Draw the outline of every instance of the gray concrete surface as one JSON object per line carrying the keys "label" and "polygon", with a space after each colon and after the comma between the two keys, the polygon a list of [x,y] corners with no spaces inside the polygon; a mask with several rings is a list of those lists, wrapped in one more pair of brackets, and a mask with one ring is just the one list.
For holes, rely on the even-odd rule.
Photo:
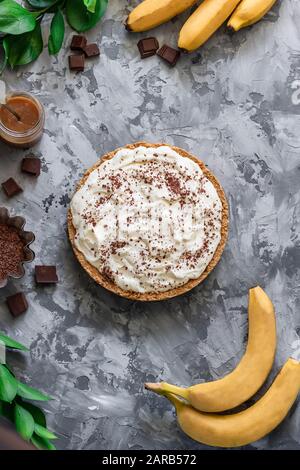
{"label": "gray concrete surface", "polygon": [[[1,191],[0,204],[26,216],[28,229],[33,230],[37,238],[33,246],[37,263],[57,263],[60,282],[56,287],[35,287],[32,265],[27,268],[26,277],[0,291],[0,328],[30,346],[30,354],[9,354],[9,360],[19,376],[54,396],[55,400],[46,405],[49,426],[61,436],[57,446],[62,449],[200,449],[205,447],[187,438],[176,425],[172,408],[167,401],[143,390],[143,382],[162,379],[184,385],[221,377],[234,367],[244,351],[247,331],[247,294],[250,287],[259,284],[267,291],[276,306],[278,329],[278,348],[272,377],[289,356],[300,357],[300,36],[300,4],[298,0],[280,1],[261,23],[232,36],[223,28],[197,53],[182,57],[176,68],[170,69],[155,56],[141,62],[136,46],[139,35],[130,35],[123,30],[122,21],[135,1],[113,0],[101,24],[87,35],[101,44],[101,58],[89,62],[84,73],[77,75],[70,74],[67,64],[71,31],[67,31],[66,44],[58,58],[49,58],[46,50],[35,64],[14,72],[6,71],[4,77],[9,88],[31,91],[44,103],[46,110],[46,127],[43,140],[33,151],[42,158],[42,174],[37,181],[20,173],[20,160],[30,152],[10,149],[0,144],[0,166],[1,180],[14,175],[24,188],[24,193],[8,201]],[[203,159],[219,178],[227,194],[230,205],[230,238],[220,264],[203,284],[186,295],[173,300],[152,304],[131,302],[110,294],[90,280],[74,259],[66,234],[66,215],[69,201],[80,175],[104,153],[118,146],[142,139],[153,142],[168,142],[189,150]],[[285,422],[269,436],[250,446],[259,449],[300,449],[300,405],[294,407]],[[17,320],[12,319],[4,302],[6,295],[24,288],[30,304],[29,313]],[[174,45],[184,16],[157,29],[154,33],[160,41]]]}

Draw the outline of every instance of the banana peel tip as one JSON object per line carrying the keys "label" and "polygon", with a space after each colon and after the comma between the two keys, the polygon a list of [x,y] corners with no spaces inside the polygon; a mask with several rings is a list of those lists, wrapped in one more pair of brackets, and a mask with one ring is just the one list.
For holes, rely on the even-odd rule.
{"label": "banana peel tip", "polygon": [[132,32],[132,30],[128,23],[128,18],[127,18],[124,23],[124,28],[125,26],[126,31],[131,32]]}
{"label": "banana peel tip", "polygon": [[163,391],[161,387],[160,383],[145,383],[144,385],[145,389],[151,391],[155,393],[161,394]]}

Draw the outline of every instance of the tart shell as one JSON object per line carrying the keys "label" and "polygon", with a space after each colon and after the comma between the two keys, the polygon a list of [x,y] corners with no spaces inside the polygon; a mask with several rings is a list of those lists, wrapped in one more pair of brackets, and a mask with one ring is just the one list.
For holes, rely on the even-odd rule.
{"label": "tart shell", "polygon": [[25,275],[25,271],[24,264],[30,263],[35,259],[35,254],[29,246],[33,243],[35,239],[35,235],[31,232],[23,230],[25,225],[26,225],[26,221],[24,217],[18,216],[10,216],[8,209],[4,207],[0,207],[0,223],[9,226],[13,227],[18,230],[19,236],[23,240],[24,244],[23,251],[24,257],[22,261],[20,262],[18,272],[8,272],[6,277],[4,279],[0,279],[0,289],[6,286],[10,278],[17,279],[21,279]]}
{"label": "tart shell", "polygon": [[[221,239],[212,259],[203,272],[198,278],[190,280],[183,285],[163,292],[153,292],[141,293],[130,291],[126,291],[121,288],[101,274],[98,269],[89,263],[81,252],[75,247],[75,237],[76,231],[72,221],[72,213],[70,208],[68,212],[68,222],[67,220],[69,238],[74,252],[77,259],[85,271],[100,285],[110,291],[120,296],[131,300],[148,301],[158,301],[176,297],[189,291],[203,281],[215,267],[219,261],[227,241],[228,233],[228,205],[224,191],[217,179],[207,168],[203,162],[183,149],[163,143],[155,144],[144,142],[139,142],[122,147],[122,148],[133,149],[142,146],[149,148],[156,148],[162,146],[168,146],[183,157],[189,158],[198,164],[206,178],[211,181],[217,192],[222,204]],[[84,175],[78,184],[76,192],[82,187],[91,173],[107,160],[112,159],[121,148],[115,150],[106,154],[91,167]]]}

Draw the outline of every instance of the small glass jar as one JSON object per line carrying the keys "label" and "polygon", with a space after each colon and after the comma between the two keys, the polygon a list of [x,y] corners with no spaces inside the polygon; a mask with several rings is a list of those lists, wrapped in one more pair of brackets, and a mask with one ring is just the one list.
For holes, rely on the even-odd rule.
{"label": "small glass jar", "polygon": [[15,92],[7,94],[7,101],[8,105],[11,98],[22,98],[32,103],[38,112],[38,119],[32,128],[22,131],[17,131],[7,128],[1,120],[0,117],[0,137],[2,141],[11,146],[15,147],[24,148],[24,149],[29,148],[36,144],[41,138],[43,134],[45,119],[45,112],[43,106],[37,98],[26,92]]}

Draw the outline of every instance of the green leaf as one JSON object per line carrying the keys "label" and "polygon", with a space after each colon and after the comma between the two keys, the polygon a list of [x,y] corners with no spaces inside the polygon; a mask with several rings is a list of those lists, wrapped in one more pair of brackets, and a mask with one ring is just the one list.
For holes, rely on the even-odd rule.
{"label": "green leaf", "polygon": [[27,3],[33,7],[36,8],[40,9],[47,8],[53,6],[56,2],[57,4],[58,0],[27,0]]}
{"label": "green leaf", "polygon": [[17,342],[0,332],[0,341],[2,341],[5,345],[6,346],[10,348],[25,351],[29,351],[29,349],[20,343]]}
{"label": "green leaf", "polygon": [[48,426],[47,425],[46,422],[46,418],[44,412],[38,407],[30,403],[24,401],[20,398],[18,396],[17,400],[19,404],[28,411],[29,411],[32,416],[33,416],[35,423],[36,423],[44,427]]}
{"label": "green leaf", "polygon": [[14,398],[15,398],[17,391],[17,381],[7,368],[4,365],[0,364],[0,400],[11,403]]}
{"label": "green leaf", "polygon": [[27,0],[27,4],[28,2],[34,10],[33,12],[32,12],[36,19],[37,18],[41,17],[44,13],[54,13],[56,12],[58,8],[63,8],[64,6],[65,0]]}
{"label": "green leaf", "polygon": [[32,438],[31,436],[31,441],[34,446],[41,450],[56,450],[55,446],[51,443],[48,439],[42,438],[36,434],[33,434]]}
{"label": "green leaf", "polygon": [[9,366],[7,365],[9,364],[3,364],[8,370],[15,379],[15,375],[11,367]]}
{"label": "green leaf", "polygon": [[16,37],[11,35],[5,37],[3,42],[8,58],[8,64],[12,67],[19,65],[25,65],[30,63],[38,58],[41,53],[43,49],[43,42],[41,32],[41,28],[39,23],[37,23],[36,28],[31,32],[20,35]]}
{"label": "green leaf", "polygon": [[50,28],[50,33],[48,45],[48,50],[50,55],[54,55],[58,53],[62,47],[65,31],[64,19],[62,14],[60,10],[57,10],[53,17]]}
{"label": "green leaf", "polygon": [[31,414],[24,408],[18,404],[16,402],[14,412],[14,417],[16,429],[19,434],[26,440],[30,440],[33,434],[35,425],[34,420]]}
{"label": "green leaf", "polygon": [[16,35],[18,35],[34,30],[36,24],[35,17],[27,10],[13,0],[2,0],[0,3],[0,32]]}
{"label": "green leaf", "polygon": [[88,11],[82,0],[67,0],[66,7],[67,20],[72,28],[79,32],[84,32],[94,27],[98,22],[104,14],[107,8],[108,0],[96,0],[95,10],[94,14]]}
{"label": "green leaf", "polygon": [[86,6],[87,10],[93,13],[95,13],[96,4],[96,0],[83,0],[84,5]]}
{"label": "green leaf", "polygon": [[[7,55],[5,50],[2,44],[0,46],[0,77],[6,67],[7,63]],[[1,333],[0,336],[1,338]]]}
{"label": "green leaf", "polygon": [[18,381],[18,385],[17,392],[18,395],[25,399],[31,400],[42,401],[48,401],[52,399],[50,396],[44,394],[36,389],[33,388],[25,384]]}
{"label": "green leaf", "polygon": [[46,428],[36,423],[35,425],[35,429],[34,430],[37,435],[42,438],[51,440],[53,439],[57,439],[57,436],[50,431]]}

